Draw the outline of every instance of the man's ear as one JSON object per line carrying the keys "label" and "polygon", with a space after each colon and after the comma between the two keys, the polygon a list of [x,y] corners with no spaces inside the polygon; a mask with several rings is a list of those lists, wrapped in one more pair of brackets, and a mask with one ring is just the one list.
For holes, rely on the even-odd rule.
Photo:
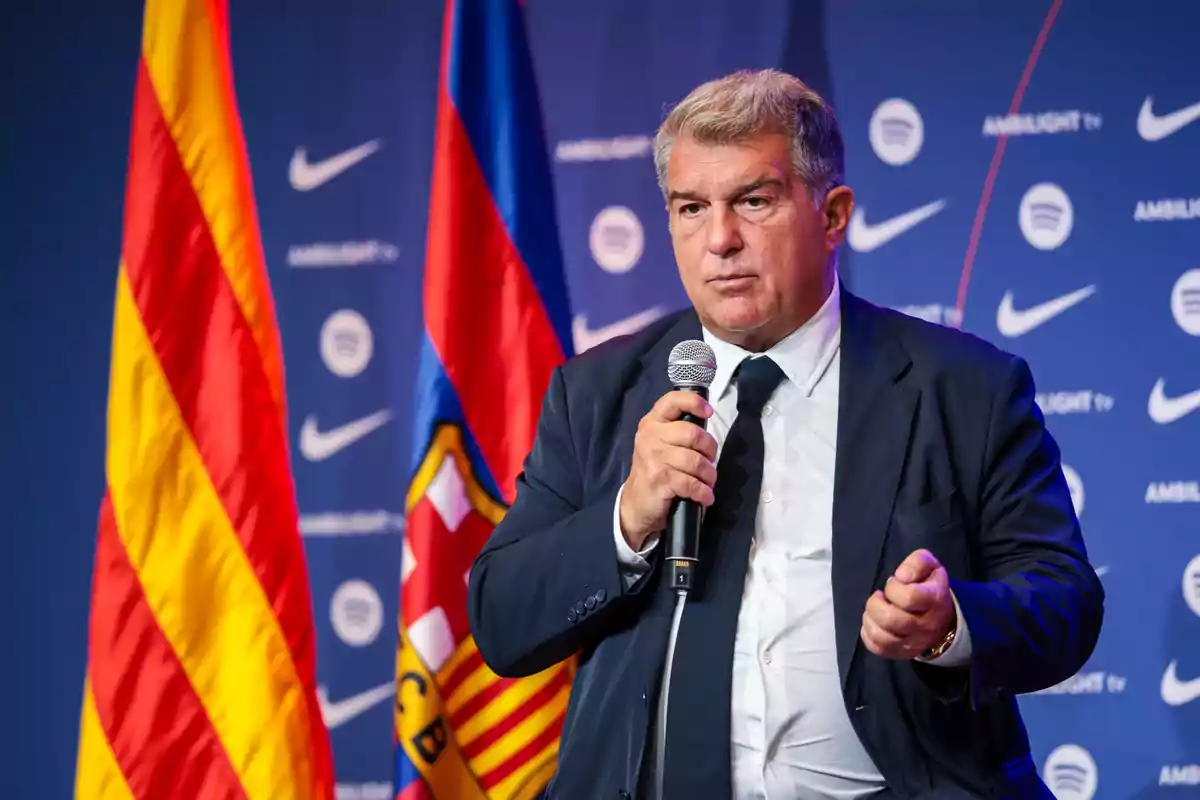
{"label": "man's ear", "polygon": [[825,236],[827,249],[831,251],[837,249],[843,242],[855,205],[854,192],[847,186],[842,185],[833,188],[826,194],[822,206],[825,222]]}

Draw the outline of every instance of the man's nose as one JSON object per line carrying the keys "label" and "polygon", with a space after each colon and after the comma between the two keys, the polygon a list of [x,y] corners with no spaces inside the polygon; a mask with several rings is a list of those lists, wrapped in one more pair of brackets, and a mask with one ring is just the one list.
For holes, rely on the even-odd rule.
{"label": "man's nose", "polygon": [[737,215],[731,210],[718,205],[714,207],[709,217],[708,240],[708,248],[712,254],[724,257],[733,254],[742,248],[742,241],[740,234]]}

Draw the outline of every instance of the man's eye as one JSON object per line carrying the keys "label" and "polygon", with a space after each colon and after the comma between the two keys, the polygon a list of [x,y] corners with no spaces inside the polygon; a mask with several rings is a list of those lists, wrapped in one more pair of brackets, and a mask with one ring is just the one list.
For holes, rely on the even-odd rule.
{"label": "man's eye", "polygon": [[698,203],[688,203],[681,206],[679,210],[681,215],[690,216],[697,214],[702,209]]}
{"label": "man's eye", "polygon": [[743,203],[752,209],[762,209],[767,207],[770,203],[770,199],[763,196],[752,196],[744,199]]}

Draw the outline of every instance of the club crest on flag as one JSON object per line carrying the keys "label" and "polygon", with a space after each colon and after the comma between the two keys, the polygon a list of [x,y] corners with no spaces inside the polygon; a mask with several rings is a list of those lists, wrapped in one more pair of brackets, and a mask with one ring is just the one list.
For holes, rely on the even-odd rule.
{"label": "club crest on flag", "polygon": [[[560,729],[573,677],[573,662],[565,662],[534,676],[519,680],[499,678],[485,665],[470,635],[466,607],[466,585],[471,562],[505,512],[505,506],[483,489],[467,454],[462,426],[444,422],[435,428],[427,453],[417,469],[407,500],[408,525],[403,558],[400,642],[396,681],[395,737],[409,763],[398,765],[398,786],[406,785],[402,774],[410,769],[419,774],[433,797],[518,799],[536,797],[554,771]],[[422,798],[420,789],[402,797]]]}

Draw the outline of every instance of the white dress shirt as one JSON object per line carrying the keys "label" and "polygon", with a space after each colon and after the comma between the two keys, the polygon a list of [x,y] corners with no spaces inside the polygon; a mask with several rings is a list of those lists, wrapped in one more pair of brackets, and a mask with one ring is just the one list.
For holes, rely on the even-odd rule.
{"label": "white dress shirt", "polygon": [[[786,375],[761,415],[766,449],[761,492],[734,648],[731,708],[732,796],[741,800],[791,800],[795,798],[864,799],[884,787],[884,780],[854,732],[843,702],[836,655],[832,591],[832,518],[840,362],[840,289],[836,278],[830,297],[807,323],[766,352]],[[737,413],[736,386],[730,379],[741,360],[754,355],[704,330],[704,339],[716,353],[717,373],[709,392],[714,411],[707,427],[720,449]],[[616,546],[625,579],[631,584],[650,567],[646,558],[659,541],[656,535],[635,553],[620,532],[619,493],[613,517]],[[970,660],[970,637],[959,613],[956,639],[943,655],[929,663],[954,666]]]}

